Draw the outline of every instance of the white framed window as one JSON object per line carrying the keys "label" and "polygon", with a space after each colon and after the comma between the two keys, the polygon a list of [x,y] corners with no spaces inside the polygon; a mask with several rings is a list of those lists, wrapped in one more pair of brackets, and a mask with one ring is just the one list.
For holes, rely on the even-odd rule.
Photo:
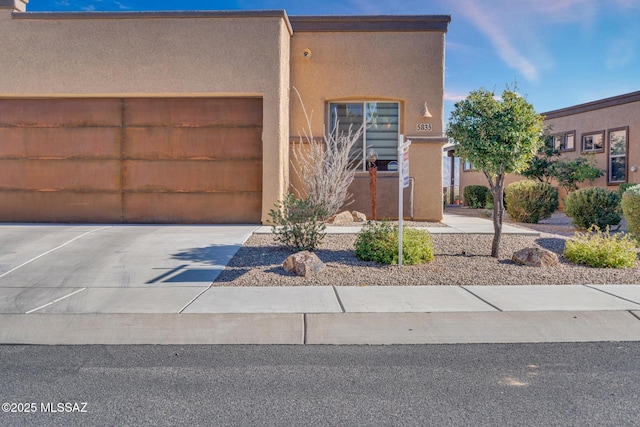
{"label": "white framed window", "polygon": [[353,150],[352,155],[359,164],[359,170],[365,171],[368,169],[369,157],[372,152],[376,157],[376,165],[379,171],[388,171],[390,162],[392,170],[394,163],[398,161],[397,147],[399,134],[400,110],[398,102],[385,102],[368,101],[364,102],[333,102],[329,104],[330,132],[334,131],[334,126],[338,122],[338,131],[347,134],[350,126],[354,132],[365,123],[362,135]]}
{"label": "white framed window", "polygon": [[475,170],[475,168],[473,164],[468,160],[465,159],[463,165],[463,171],[470,171]]}
{"label": "white framed window", "polygon": [[610,129],[608,132],[608,182],[614,184],[627,182],[627,163],[628,141],[628,127],[622,127],[624,128]]}
{"label": "white framed window", "polygon": [[582,135],[582,153],[589,153],[604,152],[604,131],[599,131],[597,132],[588,133]]}
{"label": "white framed window", "polygon": [[565,133],[557,134],[553,135],[554,146],[557,150],[562,151],[575,151],[575,131],[570,131]]}

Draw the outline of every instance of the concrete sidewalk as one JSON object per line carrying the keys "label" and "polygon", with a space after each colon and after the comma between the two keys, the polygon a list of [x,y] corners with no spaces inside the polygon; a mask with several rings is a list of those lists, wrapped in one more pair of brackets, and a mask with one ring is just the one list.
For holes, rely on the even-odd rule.
{"label": "concrete sidewalk", "polygon": [[139,310],[124,302],[120,310],[113,306],[107,313],[81,304],[83,290],[28,314],[0,314],[0,344],[23,344],[411,344],[630,341],[640,340],[640,285],[560,286],[535,286],[393,287],[302,287],[262,288],[214,287],[203,292],[180,312],[150,313]]}
{"label": "concrete sidewalk", "polygon": [[[424,229],[433,234],[494,234],[493,224],[492,220],[482,218],[453,214],[444,214],[441,223],[445,227],[414,227]],[[327,234],[356,234],[362,229],[363,225],[354,225],[352,226],[327,226],[326,231]],[[506,235],[527,235],[538,236],[539,232],[530,229],[512,226],[507,224],[503,224],[502,233]],[[272,226],[261,226],[253,232],[257,234],[268,234],[272,233]]]}

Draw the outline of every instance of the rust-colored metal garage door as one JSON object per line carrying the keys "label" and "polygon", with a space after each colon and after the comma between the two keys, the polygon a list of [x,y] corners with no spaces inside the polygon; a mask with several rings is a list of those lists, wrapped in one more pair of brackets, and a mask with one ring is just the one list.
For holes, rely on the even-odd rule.
{"label": "rust-colored metal garage door", "polygon": [[126,99],[0,99],[0,222],[195,223],[259,223],[261,218],[262,164],[262,100],[257,98],[158,98]]}

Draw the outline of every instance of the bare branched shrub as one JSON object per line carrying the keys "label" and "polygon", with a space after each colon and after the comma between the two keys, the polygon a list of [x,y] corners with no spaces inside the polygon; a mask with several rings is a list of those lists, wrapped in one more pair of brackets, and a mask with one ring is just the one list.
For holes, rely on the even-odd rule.
{"label": "bare branched shrub", "polygon": [[353,195],[348,192],[348,188],[353,181],[355,173],[360,164],[352,155],[352,149],[363,133],[364,125],[354,132],[351,126],[346,134],[339,132],[338,122],[334,122],[333,131],[319,139],[313,137],[311,125],[311,119],[306,110],[298,89],[293,87],[300,101],[306,122],[307,129],[303,129],[298,143],[294,145],[293,156],[295,160],[292,164],[293,169],[300,179],[302,184],[302,188],[294,188],[299,197],[307,197],[313,204],[323,207],[329,216],[338,212],[341,207],[353,203]]}

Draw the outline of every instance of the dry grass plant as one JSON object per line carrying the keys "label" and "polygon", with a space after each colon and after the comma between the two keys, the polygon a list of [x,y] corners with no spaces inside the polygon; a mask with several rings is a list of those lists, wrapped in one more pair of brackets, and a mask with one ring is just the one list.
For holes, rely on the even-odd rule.
{"label": "dry grass plant", "polygon": [[321,139],[314,138],[311,125],[311,117],[307,112],[299,91],[293,87],[300,101],[306,122],[306,129],[303,129],[298,142],[294,145],[292,167],[302,182],[302,188],[293,187],[299,198],[307,197],[313,204],[323,207],[329,216],[333,215],[339,211],[341,207],[346,206],[353,202],[352,195],[347,191],[353,180],[359,163],[352,157],[352,149],[362,134],[364,125],[355,131],[350,127],[346,134],[339,132],[337,120],[334,124],[332,132],[323,135]]}

